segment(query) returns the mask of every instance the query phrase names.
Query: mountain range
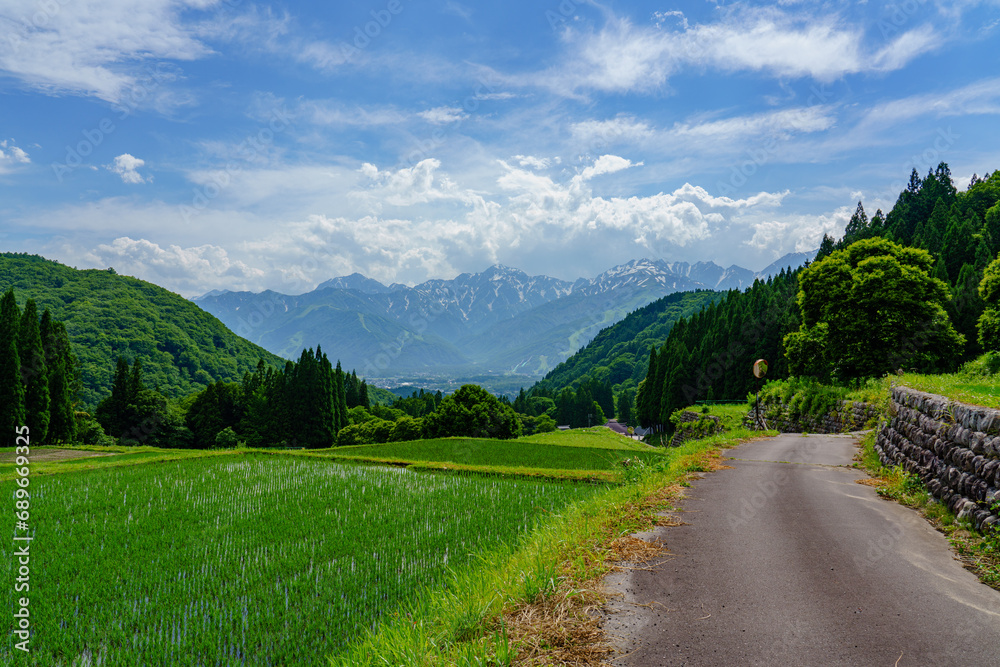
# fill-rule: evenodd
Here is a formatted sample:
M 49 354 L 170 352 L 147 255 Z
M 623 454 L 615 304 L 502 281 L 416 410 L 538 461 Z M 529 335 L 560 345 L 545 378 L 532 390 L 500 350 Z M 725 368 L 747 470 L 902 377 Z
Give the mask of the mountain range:
M 412 287 L 396 283 L 387 285 L 357 273 L 328 280 L 309 293 L 292 296 L 267 290 L 261 293 L 216 291 L 192 299 L 197 305 L 220 320 L 235 333 L 286 359 L 297 357 L 303 348 L 321 344 L 323 349 L 366 378 L 390 380 L 408 377 L 465 377 L 513 374 L 537 379 L 591 340 L 598 332 L 620 320 L 630 312 L 668 294 L 680 291 L 745 289 L 756 280 L 799 266 L 816 255 L 812 253 L 790 253 L 758 273 L 735 265 L 725 269 L 711 262 L 689 263 L 642 259 L 619 265 L 594 278 L 571 281 L 529 274 L 497 264 L 480 273 L 464 273 L 450 280 L 433 279 Z

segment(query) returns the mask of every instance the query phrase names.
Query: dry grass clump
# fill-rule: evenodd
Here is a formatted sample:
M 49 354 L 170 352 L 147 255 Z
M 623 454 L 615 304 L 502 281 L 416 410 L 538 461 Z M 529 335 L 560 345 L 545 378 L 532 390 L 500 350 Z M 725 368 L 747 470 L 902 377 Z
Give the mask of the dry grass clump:
M 591 588 L 572 589 L 566 588 L 547 596 L 542 596 L 506 615 L 505 622 L 508 635 L 519 651 L 513 664 L 526 666 L 547 665 L 602 665 L 607 657 L 614 652 L 601 630 L 598 610 L 603 606 L 605 598 Z
M 564 554 L 555 588 L 505 612 L 501 621 L 510 643 L 518 652 L 512 664 L 527 667 L 544 665 L 606 666 L 614 656 L 615 650 L 601 628 L 602 614 L 607 598 L 601 591 L 603 575 L 609 572 L 657 567 L 669 553 L 662 542 L 642 540 L 632 534 L 637 531 L 649 530 L 657 526 L 677 526 L 686 524 L 674 513 L 676 501 L 684 496 L 684 489 L 697 474 L 731 468 L 725 464 L 720 452 L 709 450 L 692 455 L 673 483 L 662 486 L 640 498 L 613 508 L 614 520 L 609 523 L 601 537 L 588 545 L 578 545 Z

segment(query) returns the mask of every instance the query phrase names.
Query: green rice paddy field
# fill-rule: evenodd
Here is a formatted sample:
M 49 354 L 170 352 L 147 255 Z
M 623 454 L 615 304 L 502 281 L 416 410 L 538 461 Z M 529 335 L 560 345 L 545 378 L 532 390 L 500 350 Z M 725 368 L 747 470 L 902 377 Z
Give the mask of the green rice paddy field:
M 29 665 L 321 665 L 346 650 L 353 641 L 424 591 L 448 585 L 450 571 L 476 567 L 477 555 L 515 547 L 534 528 L 574 504 L 605 490 L 605 485 L 482 475 L 444 474 L 354 463 L 325 456 L 241 452 L 167 460 L 123 454 L 67 464 L 55 473 L 31 476 L 31 653 Z M 380 446 L 379 455 L 425 461 L 452 460 L 462 455 L 482 464 L 612 470 L 624 456 L 661 457 L 657 451 L 639 452 L 624 438 L 625 449 L 601 447 L 603 434 L 581 440 L 577 433 L 569 446 L 541 442 L 444 440 Z M 12 599 L 0 607 L 5 626 L 10 628 L 14 611 L 14 542 L 0 540 L 0 584 Z M 10 499 L 11 511 L 0 512 L 0 530 L 12 536 L 14 480 L 0 481 L 0 496 Z M 24 662 L 10 633 L 0 647 L 0 663 Z
M 663 451 L 644 446 L 607 448 L 602 440 L 588 446 L 577 441 L 574 435 L 570 435 L 574 444 L 556 444 L 558 437 L 549 436 L 550 442 L 527 439 L 505 441 L 465 438 L 449 438 L 345 447 L 325 451 L 332 457 L 364 461 L 410 463 L 448 463 L 470 466 L 514 469 L 521 468 L 541 470 L 592 471 L 609 471 L 615 469 L 623 459 L 638 457 L 648 463 L 662 459 Z M 614 437 L 628 445 L 628 440 L 619 436 Z

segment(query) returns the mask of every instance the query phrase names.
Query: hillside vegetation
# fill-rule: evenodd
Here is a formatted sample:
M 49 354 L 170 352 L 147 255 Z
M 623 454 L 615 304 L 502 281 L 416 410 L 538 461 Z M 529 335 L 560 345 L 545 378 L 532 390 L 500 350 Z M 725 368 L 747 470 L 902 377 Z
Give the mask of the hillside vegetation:
M 630 313 L 619 322 L 602 330 L 585 346 L 552 370 L 535 386 L 539 389 L 561 389 L 565 387 L 575 387 L 585 379 L 610 382 L 616 391 L 633 388 L 645 377 L 649 350 L 665 338 L 677 320 L 698 312 L 711 303 L 717 302 L 725 297 L 725 292 L 700 290 L 692 292 L 681 292 L 668 295 Z
M 110 392 L 117 357 L 141 361 L 147 383 L 168 397 L 182 397 L 204 388 L 214 381 L 239 381 L 245 372 L 254 370 L 261 358 L 269 365 L 284 366 L 285 360 L 235 335 L 218 320 L 181 296 L 147 282 L 116 274 L 111 270 L 78 270 L 35 255 L 2 253 L 0 257 L 0 293 L 14 287 L 21 308 L 29 298 L 37 303 L 39 312 L 49 309 L 54 319 L 64 323 L 79 364 L 81 407 L 91 409 Z
M 810 267 L 756 285 L 676 325 L 654 355 L 636 398 L 636 413 L 643 426 L 663 427 L 674 410 L 700 399 L 741 398 L 758 384 L 749 371 L 755 358 L 769 361 L 768 379 L 783 379 L 793 370 L 822 379 L 859 382 L 867 375 L 882 375 L 888 366 L 867 361 L 864 353 L 881 350 L 891 357 L 892 365 L 905 371 L 936 372 L 951 370 L 984 352 L 976 325 L 987 306 L 979 292 L 985 269 L 1000 251 L 1000 171 L 981 179 L 975 175 L 966 191 L 957 191 L 947 164 L 942 163 L 923 178 L 914 170 L 906 187 L 887 216 L 880 209 L 870 219 L 860 201 L 840 241 L 825 237 L 813 267 L 830 258 L 822 270 Z M 840 305 L 835 313 L 817 306 L 835 297 Z M 809 294 L 800 293 L 799 276 L 809 275 Z M 789 368 L 785 342 L 790 342 L 795 369 Z M 909 294 L 911 285 L 923 285 L 928 293 Z M 884 320 L 901 324 L 886 328 Z

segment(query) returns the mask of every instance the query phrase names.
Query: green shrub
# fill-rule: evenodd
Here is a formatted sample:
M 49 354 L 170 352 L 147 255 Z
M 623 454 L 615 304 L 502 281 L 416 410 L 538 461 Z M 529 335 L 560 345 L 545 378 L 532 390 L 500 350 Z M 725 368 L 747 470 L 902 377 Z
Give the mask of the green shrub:
M 768 419 L 784 417 L 798 421 L 806 418 L 821 419 L 837 409 L 838 402 L 847 398 L 848 390 L 844 387 L 825 385 L 811 379 L 792 377 L 785 380 L 768 382 L 760 393 L 760 400 Z M 749 400 L 752 407 L 754 398 L 751 393 Z

